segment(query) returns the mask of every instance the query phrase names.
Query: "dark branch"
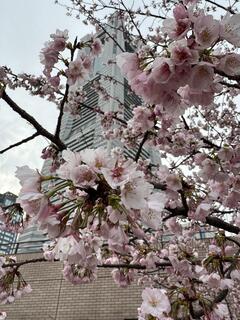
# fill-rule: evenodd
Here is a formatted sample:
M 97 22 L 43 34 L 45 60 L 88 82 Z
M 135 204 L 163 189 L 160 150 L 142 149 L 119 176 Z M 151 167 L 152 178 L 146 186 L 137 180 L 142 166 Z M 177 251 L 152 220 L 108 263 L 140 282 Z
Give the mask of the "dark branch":
M 240 232 L 240 228 L 229 223 L 224 221 L 217 217 L 208 216 L 207 218 L 206 216 L 206 223 L 214 227 L 219 228 L 224 230 L 235 234 L 239 234 Z M 167 208 L 165 209 L 171 212 L 171 214 L 164 218 L 163 217 L 163 221 L 165 221 L 170 218 L 173 217 L 181 216 L 186 218 L 187 216 L 188 218 L 188 212 L 187 208 L 183 207 L 178 207 L 173 209 L 171 208 Z
M 240 84 L 229 83 L 224 81 L 220 81 L 219 83 L 226 86 L 227 87 L 231 88 L 240 89 Z
M 237 234 L 240 232 L 240 228 L 224 221 L 220 219 L 217 217 L 212 217 L 208 216 L 210 217 L 206 217 L 206 221 L 208 224 L 217 228 L 219 228 L 232 233 Z
M 146 268 L 147 267 L 139 264 L 133 264 L 121 263 L 119 264 L 104 264 L 98 265 L 98 268 L 123 268 L 132 269 L 145 270 Z M 43 262 L 59 262 L 59 260 L 55 260 L 51 261 L 47 260 L 43 257 L 39 258 L 33 259 L 13 263 L 5 264 L 2 266 L 3 268 L 14 267 L 18 268 L 23 265 L 32 263 Z M 171 261 L 164 261 L 159 263 L 158 264 L 157 262 L 156 267 L 161 268 L 168 267 L 172 265 L 170 262 Z
M 235 81 L 240 82 L 240 76 L 238 75 L 232 76 L 228 75 L 222 71 L 215 68 L 215 73 L 219 74 L 220 75 L 229 79 L 229 80 L 233 80 Z
M 21 145 L 27 142 L 32 140 L 38 136 L 39 136 L 39 133 L 37 132 L 32 135 L 14 144 L 13 144 L 6 148 L 2 150 L 0 150 L 0 154 L 2 154 L 7 151 L 13 148 Z
M 66 87 L 63 99 L 62 100 L 60 106 L 59 116 L 58 117 L 56 129 L 55 133 L 55 137 L 58 138 L 59 138 L 61 126 L 63 114 L 64 114 L 64 106 L 67 101 L 67 99 L 69 91 L 69 86 L 70 85 L 66 84 Z
M 134 160 L 137 162 L 141 155 L 142 149 L 144 145 L 144 144 L 147 140 L 149 135 L 149 131 L 145 132 L 145 133 L 141 142 L 138 148 L 138 151 L 137 152 Z
M 206 0 L 206 2 L 210 3 L 217 7 L 229 12 L 232 14 L 236 14 L 235 13 L 231 8 L 232 7 L 225 7 L 222 5 L 210 0 Z
M 17 113 L 24 119 L 30 123 L 36 130 L 39 135 L 43 136 L 49 140 L 58 147 L 59 150 L 62 150 L 66 148 L 65 144 L 57 137 L 56 137 L 40 125 L 37 120 L 20 107 L 9 97 L 5 91 L 4 91 L 2 95 L 2 99 Z

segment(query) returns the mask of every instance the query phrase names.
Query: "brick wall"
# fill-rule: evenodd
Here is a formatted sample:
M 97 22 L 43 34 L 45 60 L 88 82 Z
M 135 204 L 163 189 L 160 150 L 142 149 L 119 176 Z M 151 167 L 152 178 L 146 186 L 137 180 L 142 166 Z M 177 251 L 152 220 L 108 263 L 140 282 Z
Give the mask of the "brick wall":
M 137 319 L 137 308 L 141 303 L 141 288 L 134 284 L 126 288 L 120 288 L 114 283 L 109 270 L 100 270 L 97 281 L 91 284 L 77 285 L 73 285 L 63 279 L 61 274 L 62 264 L 58 262 L 40 262 L 20 267 L 25 280 L 31 284 L 33 292 L 16 301 L 14 304 L 1 306 L 1 310 L 6 311 L 8 315 L 7 320 L 103 320 L 112 320 Z M 18 256 L 18 261 L 40 257 L 39 254 L 23 254 Z
M 8 315 L 7 320 L 126 320 L 133 320 L 137 318 L 137 309 L 140 305 L 142 301 L 141 296 L 142 288 L 134 284 L 126 288 L 120 288 L 114 283 L 109 270 L 100 270 L 98 274 L 98 280 L 91 284 L 79 285 L 73 285 L 63 279 L 61 271 L 63 265 L 59 262 L 39 262 L 32 264 L 24 265 L 21 270 L 25 280 L 30 283 L 33 289 L 32 293 L 25 296 L 11 305 L 2 305 L 1 310 L 6 311 Z M 203 241 L 199 241 L 198 250 L 199 257 L 204 257 L 206 251 L 205 246 L 209 244 L 210 238 Z M 39 258 L 42 254 L 35 254 L 17 254 L 18 261 Z M 240 311 L 233 310 L 233 314 L 237 317 L 232 319 L 240 319 Z M 229 303 L 232 307 L 231 297 L 229 297 Z

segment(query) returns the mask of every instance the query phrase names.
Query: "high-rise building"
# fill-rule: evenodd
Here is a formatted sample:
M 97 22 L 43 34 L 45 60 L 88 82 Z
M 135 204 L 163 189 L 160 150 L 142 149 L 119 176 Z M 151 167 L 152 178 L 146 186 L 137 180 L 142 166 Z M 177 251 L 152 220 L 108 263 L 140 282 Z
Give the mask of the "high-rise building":
M 133 49 L 128 34 L 119 29 L 119 21 L 113 17 L 112 26 L 108 25 L 106 27 L 107 33 L 103 31 L 96 35 L 104 42 L 104 50 L 101 55 L 95 58 L 90 76 L 83 87 L 86 95 L 86 99 L 84 103 L 92 108 L 100 106 L 102 111 L 106 112 L 119 110 L 119 102 L 124 106 L 122 112 L 122 118 L 126 121 L 131 118 L 131 105 L 140 105 L 141 101 L 139 97 L 129 91 L 129 88 L 126 80 L 122 75 L 116 63 L 108 64 L 109 60 L 115 61 L 118 54 L 122 52 L 120 47 L 125 51 L 131 52 Z M 80 117 L 76 118 L 66 112 L 63 118 L 60 137 L 71 150 L 78 151 L 88 148 L 96 148 L 101 146 L 105 146 L 110 150 L 112 147 L 120 145 L 119 141 L 112 141 L 110 142 L 103 138 L 101 123 L 100 125 L 101 118 L 96 112 L 82 106 L 80 112 Z M 26 246 L 26 249 L 30 250 L 29 246 L 31 242 L 36 244 L 35 248 L 39 245 L 41 241 L 46 239 L 42 232 L 37 230 L 36 226 L 32 224 L 19 238 L 19 242 L 29 242 Z M 157 152 L 149 148 L 142 148 L 141 158 L 150 158 L 152 163 L 159 163 L 160 160 Z M 92 84 L 94 80 L 99 80 L 103 87 L 113 99 L 105 100 L 98 95 Z M 125 148 L 124 151 L 127 156 L 134 158 L 137 151 L 137 146 L 134 148 Z M 49 173 L 49 161 L 45 161 L 42 171 L 44 175 Z M 100 75 L 109 76 L 116 81 L 106 80 L 103 76 L 100 80 Z M 93 35 L 87 35 L 81 41 L 87 41 Z M 115 41 L 108 35 L 114 37 Z M 19 247 L 23 248 L 23 244 Z
M 16 245 L 17 238 L 17 234 L 15 233 L 5 231 L 1 231 L 0 229 L 0 254 L 9 254 L 13 253 L 14 249 Z M 16 201 L 17 196 L 10 192 L 7 192 L 3 194 L 0 194 L 0 206 L 4 208 L 15 203 Z M 1 225 L 1 221 L 0 223 Z

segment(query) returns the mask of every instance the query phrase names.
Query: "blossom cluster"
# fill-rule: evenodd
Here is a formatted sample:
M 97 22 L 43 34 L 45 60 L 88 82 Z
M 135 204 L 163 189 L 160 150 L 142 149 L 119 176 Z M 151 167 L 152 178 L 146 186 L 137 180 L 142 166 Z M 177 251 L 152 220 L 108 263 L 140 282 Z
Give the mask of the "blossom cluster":
M 73 152 L 69 150 L 63 151 L 62 156 L 65 162 L 59 166 L 56 176 L 43 176 L 38 172 L 25 166 L 17 169 L 16 175 L 20 180 L 22 186 L 18 200 L 25 213 L 34 221 L 38 223 L 40 228 L 48 232 L 49 237 L 59 239 L 46 247 L 45 256 L 50 259 L 59 259 L 64 261 L 68 264 L 79 264 L 88 269 L 88 275 L 91 268 L 95 269 L 101 258 L 99 252 L 101 245 L 101 241 L 107 241 L 109 249 L 120 253 L 129 251 L 129 237 L 126 232 L 130 228 L 135 234 L 145 234 L 141 229 L 144 225 L 157 230 L 161 227 L 162 213 L 168 197 L 161 191 L 153 192 L 153 186 L 146 181 L 144 174 L 132 160 L 128 160 L 120 153 L 116 152 L 114 156 L 109 156 L 106 150 L 102 148 L 97 149 L 86 149 L 80 152 Z M 65 273 L 70 272 L 69 268 L 65 266 Z M 46 191 L 46 183 L 48 188 Z
M 227 41 L 233 45 L 238 46 L 240 42 L 239 30 L 240 20 L 240 14 L 230 15 L 226 15 L 224 19 L 220 21 L 214 19 L 212 15 L 206 13 L 202 10 L 196 10 L 191 6 L 187 7 L 182 4 L 177 4 L 173 10 L 173 18 L 166 18 L 161 28 L 162 38 L 162 43 L 158 44 L 163 47 L 160 53 L 156 52 L 154 55 L 149 47 L 142 48 L 139 52 L 130 53 L 126 52 L 117 56 L 117 63 L 123 74 L 127 79 L 133 91 L 138 95 L 142 97 L 145 103 L 156 105 L 154 111 L 156 115 L 161 115 L 161 113 L 176 114 L 176 116 L 183 113 L 187 106 L 196 105 L 207 106 L 213 102 L 214 94 L 221 92 L 220 78 L 216 74 L 235 76 L 240 75 L 240 55 L 236 53 L 223 53 L 217 54 L 218 45 L 223 41 Z
M 16 263 L 16 257 L 12 256 L 5 257 L 1 256 L 0 259 L 0 304 L 6 304 L 13 303 L 17 299 L 21 298 L 24 295 L 32 292 L 31 286 L 24 280 L 22 275 L 18 269 L 14 264 Z M 0 314 L 3 318 L 4 314 L 2 315 Z
M 22 210 L 20 206 L 16 204 L 14 204 L 4 208 L 0 207 L 0 216 L 1 226 L 1 230 L 16 233 L 20 233 L 23 231 L 24 227 L 23 222 L 24 224 L 23 214 Z

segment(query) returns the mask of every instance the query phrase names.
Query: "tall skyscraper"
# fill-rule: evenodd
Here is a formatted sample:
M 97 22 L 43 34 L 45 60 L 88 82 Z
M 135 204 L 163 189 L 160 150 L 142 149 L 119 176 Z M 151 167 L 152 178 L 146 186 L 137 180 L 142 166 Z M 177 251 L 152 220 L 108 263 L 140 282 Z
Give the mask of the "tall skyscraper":
M 120 103 L 124 106 L 122 112 L 122 118 L 126 121 L 131 118 L 131 110 L 130 106 L 135 105 L 141 105 L 141 99 L 133 93 L 129 93 L 129 88 L 126 80 L 122 75 L 119 69 L 115 63 L 109 64 L 109 60 L 115 61 L 118 54 L 122 52 L 120 47 L 125 51 L 129 52 L 133 51 L 130 40 L 127 33 L 119 30 L 119 20 L 113 17 L 111 24 L 106 26 L 107 33 L 103 31 L 96 35 L 104 42 L 104 50 L 100 56 L 94 59 L 93 68 L 89 78 L 84 85 L 83 88 L 86 94 L 86 99 L 84 103 L 92 108 L 100 106 L 102 111 L 106 112 L 111 111 L 117 111 Z M 79 151 L 88 148 L 96 148 L 101 146 L 105 146 L 110 150 L 112 147 L 121 145 L 118 141 L 112 141 L 110 142 L 103 138 L 101 123 L 100 125 L 101 118 L 96 112 L 83 107 L 81 107 L 80 113 L 80 117 L 76 118 L 68 113 L 64 114 L 60 135 L 65 144 L 73 151 Z M 35 250 L 39 245 L 46 238 L 41 231 L 38 231 L 36 226 L 32 224 L 19 238 L 19 242 L 30 242 L 24 246 L 27 251 Z M 110 96 L 115 98 L 106 101 L 100 97 L 92 85 L 93 81 L 99 79 L 102 86 Z M 143 148 L 141 154 L 142 158 L 150 158 L 152 163 L 159 163 L 159 153 L 151 149 Z M 137 145 L 134 149 L 126 148 L 124 150 L 127 156 L 134 158 L 137 151 Z M 49 173 L 49 161 L 45 161 L 42 171 L 44 175 Z M 114 82 L 103 78 L 100 79 L 100 75 L 108 76 L 116 80 Z M 81 41 L 86 41 L 92 37 L 92 35 L 87 35 Z M 109 35 L 115 38 L 115 42 Z M 23 248 L 22 244 L 19 248 Z M 32 242 L 32 247 L 29 243 Z
M 0 254 L 9 254 L 13 253 L 14 249 L 16 245 L 17 238 L 17 234 L 12 232 L 2 231 L 0 229 Z M 0 194 L 0 206 L 2 207 L 6 207 L 16 202 L 16 198 L 18 197 L 10 192 L 7 192 L 3 194 Z M 1 225 L 1 221 L 0 223 Z

